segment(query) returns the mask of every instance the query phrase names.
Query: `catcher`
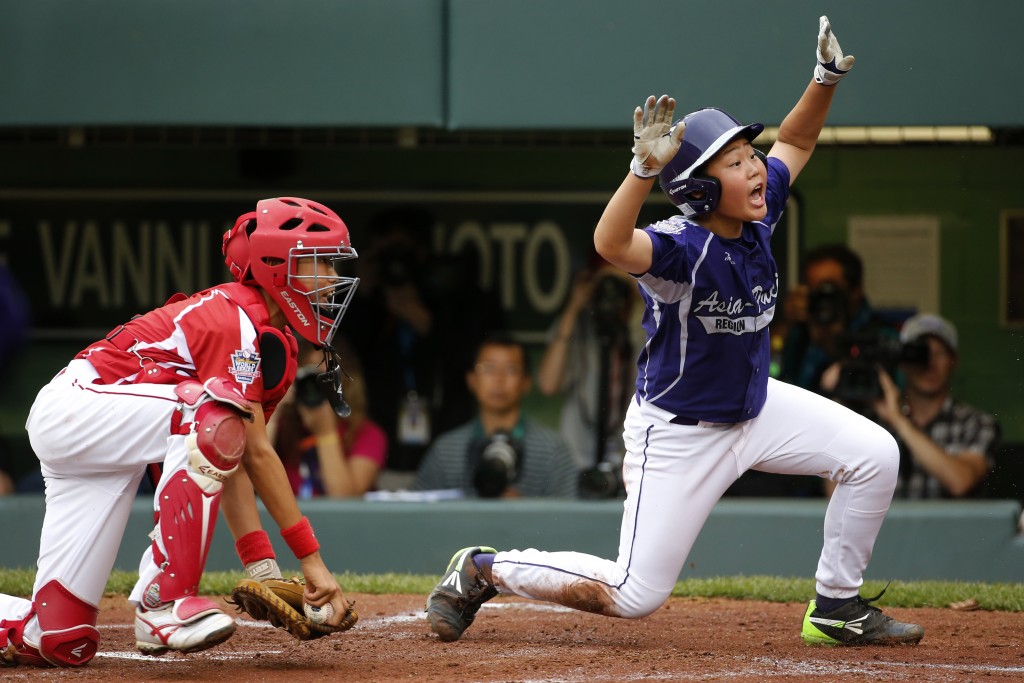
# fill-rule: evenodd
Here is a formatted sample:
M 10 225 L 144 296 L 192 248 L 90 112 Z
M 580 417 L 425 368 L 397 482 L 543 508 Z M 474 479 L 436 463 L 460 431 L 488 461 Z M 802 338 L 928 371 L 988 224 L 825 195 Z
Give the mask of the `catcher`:
M 291 328 L 324 351 L 325 371 L 320 380 L 333 386 L 332 405 L 341 410 L 339 363 L 330 344 L 359 280 L 338 276 L 336 263 L 357 257 L 344 221 L 328 207 L 303 198 L 278 198 L 259 201 L 254 212 L 242 215 L 224 236 L 223 250 L 234 281 L 189 296 L 176 295 L 166 305 L 130 320 L 81 352 L 41 391 L 32 406 L 26 427 L 46 481 L 46 508 L 32 599 L 0 595 L 0 665 L 82 666 L 92 660 L 99 646 L 98 605 L 115 559 L 141 478 L 149 466 L 163 465 L 153 502 L 157 521 L 140 564 L 139 579 L 130 596 L 135 608 L 135 633 L 138 650 L 151 655 L 205 650 L 227 640 L 236 629 L 235 619 L 198 593 L 220 503 L 234 531 L 256 516 L 255 489 L 302 567 L 301 595 L 287 595 L 289 608 L 330 605 L 326 630 L 346 629 L 356 620 L 335 578 L 322 561 L 314 532 L 295 501 L 282 464 L 266 436 L 266 421 L 295 377 L 297 346 Z M 243 583 L 235 598 L 250 614 L 282 623 L 291 618 L 290 630 L 302 637 L 313 632 L 280 606 L 275 594 Z

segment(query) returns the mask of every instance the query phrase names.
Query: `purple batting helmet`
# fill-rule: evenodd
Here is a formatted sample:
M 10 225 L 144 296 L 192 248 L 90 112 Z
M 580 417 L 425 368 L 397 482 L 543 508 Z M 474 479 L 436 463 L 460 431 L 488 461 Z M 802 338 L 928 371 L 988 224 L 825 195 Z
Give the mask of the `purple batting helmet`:
M 714 108 L 705 108 L 689 114 L 681 120 L 686 126 L 681 145 L 674 158 L 664 167 L 659 176 L 660 185 L 668 197 L 687 218 L 708 213 L 716 209 L 722 192 L 719 179 L 699 173 L 702 167 L 729 142 L 741 136 L 752 142 L 762 131 L 765 125 L 758 123 L 743 125 L 725 111 Z

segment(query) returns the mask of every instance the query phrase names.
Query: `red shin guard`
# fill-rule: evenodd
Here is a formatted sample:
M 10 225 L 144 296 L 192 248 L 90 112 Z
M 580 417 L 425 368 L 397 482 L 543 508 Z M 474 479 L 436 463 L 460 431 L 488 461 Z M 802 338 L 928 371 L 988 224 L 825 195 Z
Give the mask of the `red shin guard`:
M 99 642 L 99 632 L 96 628 L 98 609 L 77 596 L 57 579 L 50 581 L 37 591 L 34 600 L 35 614 L 42 632 L 38 648 L 38 655 L 51 665 L 59 667 L 75 667 L 85 665 L 95 656 Z M 19 662 L 34 664 L 32 651 L 17 655 Z
M 155 540 L 152 547 L 154 560 L 161 568 L 161 572 L 147 587 L 142 598 L 142 605 L 148 609 L 155 609 L 166 603 L 182 597 L 196 595 L 211 543 L 219 506 L 220 486 L 212 493 L 205 492 L 183 468 L 168 476 L 167 483 L 160 493 L 160 506 L 158 527 L 165 554 Z

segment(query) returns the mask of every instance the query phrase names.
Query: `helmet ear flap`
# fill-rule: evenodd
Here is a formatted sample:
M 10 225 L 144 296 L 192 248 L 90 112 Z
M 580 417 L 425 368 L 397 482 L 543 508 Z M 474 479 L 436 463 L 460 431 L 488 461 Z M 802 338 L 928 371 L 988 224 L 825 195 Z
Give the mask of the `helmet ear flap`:
M 760 160 L 767 171 L 767 164 L 768 166 L 767 158 L 766 154 L 760 150 L 755 147 L 754 152 L 755 156 Z
M 222 243 L 222 253 L 225 257 L 225 264 L 228 268 L 234 280 L 238 282 L 252 282 L 249 238 L 256 226 L 256 212 L 250 212 L 239 217 L 232 228 L 225 232 Z
M 716 177 L 704 175 L 695 175 L 686 181 L 679 195 L 677 206 L 685 217 L 691 217 L 705 214 L 717 208 L 721 195 L 721 183 Z

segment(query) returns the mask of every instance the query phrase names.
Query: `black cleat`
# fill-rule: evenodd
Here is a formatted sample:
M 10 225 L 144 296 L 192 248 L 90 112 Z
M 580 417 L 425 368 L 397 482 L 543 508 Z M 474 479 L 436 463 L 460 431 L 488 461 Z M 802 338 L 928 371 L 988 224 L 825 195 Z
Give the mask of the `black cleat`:
M 884 590 L 878 596 L 868 599 L 859 596 L 829 613 L 817 609 L 814 599 L 810 601 L 804 616 L 801 635 L 804 642 L 808 644 L 843 645 L 849 646 L 875 645 L 917 644 L 923 638 L 924 630 L 920 625 L 899 622 L 883 614 L 880 609 L 870 604 L 881 597 Z
M 497 589 L 487 582 L 473 561 L 473 557 L 482 553 L 496 553 L 495 548 L 476 546 L 461 549 L 455 553 L 448 565 L 441 580 L 427 598 L 426 607 L 427 616 L 433 631 L 445 642 L 456 641 L 472 623 L 477 612 L 483 603 L 497 595 Z

